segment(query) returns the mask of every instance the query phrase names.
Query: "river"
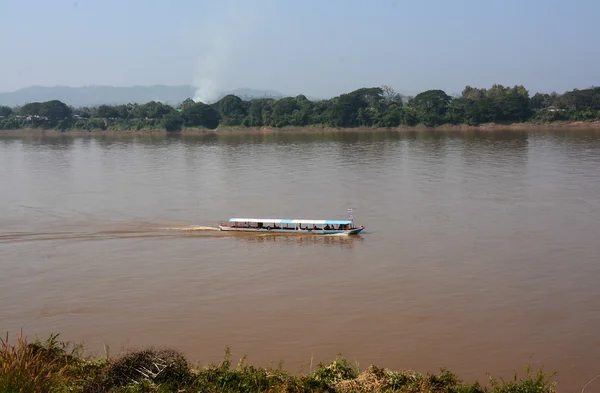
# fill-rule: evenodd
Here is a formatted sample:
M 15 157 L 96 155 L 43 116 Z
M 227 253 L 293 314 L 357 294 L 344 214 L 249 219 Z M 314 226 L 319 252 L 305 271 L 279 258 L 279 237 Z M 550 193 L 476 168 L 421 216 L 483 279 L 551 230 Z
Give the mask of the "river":
M 123 348 L 167 346 L 183 350 L 191 361 L 203 364 L 222 359 L 226 346 L 230 346 L 235 360 L 245 354 L 254 365 L 283 364 L 292 372 L 308 371 L 311 363 L 332 361 L 338 353 L 361 364 L 429 372 L 445 366 L 466 380 L 487 380 L 486 373 L 508 377 L 528 364 L 556 373 L 560 391 L 579 391 L 600 369 L 600 131 L 541 131 L 452 133 L 448 132 L 231 133 L 189 136 L 36 136 L 0 137 L 0 328 L 15 335 L 21 329 L 31 337 L 60 333 L 61 339 L 84 343 L 89 353 L 102 355 L 105 342 L 114 356 Z M 344 219 L 351 207 L 356 223 L 367 226 L 362 235 L 351 237 L 278 236 L 231 234 L 213 230 L 219 222 L 236 216 Z

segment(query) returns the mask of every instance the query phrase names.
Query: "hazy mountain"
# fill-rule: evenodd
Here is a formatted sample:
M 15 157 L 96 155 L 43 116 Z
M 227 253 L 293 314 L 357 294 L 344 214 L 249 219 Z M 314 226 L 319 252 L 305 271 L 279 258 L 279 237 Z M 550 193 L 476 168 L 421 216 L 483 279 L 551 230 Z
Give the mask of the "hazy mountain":
M 162 85 L 122 87 L 94 85 L 90 86 L 79 87 L 57 86 L 52 87 L 40 86 L 33 86 L 10 92 L 0 93 L 0 105 L 15 106 L 21 105 L 31 102 L 42 102 L 56 99 L 74 107 L 89 106 L 94 106 L 105 104 L 145 103 L 151 101 L 160 101 L 168 104 L 175 105 L 188 98 L 193 98 L 196 90 L 193 86 L 184 85 L 180 86 L 168 86 Z M 219 98 L 229 94 L 234 94 L 244 99 L 268 97 L 278 98 L 284 95 L 274 91 L 242 88 L 220 93 Z

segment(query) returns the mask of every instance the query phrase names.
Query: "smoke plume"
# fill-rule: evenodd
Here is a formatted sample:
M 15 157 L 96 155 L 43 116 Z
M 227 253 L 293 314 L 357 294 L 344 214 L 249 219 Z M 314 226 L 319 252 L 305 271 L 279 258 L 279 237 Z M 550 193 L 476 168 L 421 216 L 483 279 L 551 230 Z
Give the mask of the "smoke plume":
M 251 37 L 265 25 L 260 19 L 266 15 L 271 0 L 248 2 L 241 0 L 220 0 L 217 4 L 218 8 L 210 20 L 200 26 L 199 40 L 200 46 L 199 56 L 193 79 L 193 85 L 196 90 L 193 98 L 196 102 L 201 101 L 205 103 L 215 102 L 225 90 L 234 88 L 229 83 L 232 75 L 237 76 L 239 81 L 240 72 L 244 65 L 244 50 L 246 46 L 251 44 Z

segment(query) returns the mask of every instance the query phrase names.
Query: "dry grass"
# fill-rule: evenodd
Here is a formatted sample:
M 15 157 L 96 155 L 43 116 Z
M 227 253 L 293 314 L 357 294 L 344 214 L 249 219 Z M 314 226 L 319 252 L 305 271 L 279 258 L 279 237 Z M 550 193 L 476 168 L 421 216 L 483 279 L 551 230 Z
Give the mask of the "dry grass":
M 315 125 L 302 127 L 291 126 L 282 128 L 268 127 L 261 127 L 223 126 L 216 129 L 196 128 L 184 128 L 180 133 L 185 135 L 228 134 L 257 134 L 286 132 L 287 133 L 320 133 L 343 132 L 347 133 L 362 132 L 412 132 L 431 131 L 448 132 L 489 131 L 520 131 L 546 129 L 570 131 L 579 130 L 600 130 L 600 121 L 594 121 L 567 121 L 512 123 L 485 123 L 477 125 L 460 124 L 460 125 L 445 124 L 433 127 L 428 127 L 420 125 L 414 126 L 403 126 L 388 128 L 365 127 L 339 128 Z M 12 130 L 0 130 L 0 135 L 12 136 L 35 135 L 51 136 L 58 135 L 84 136 L 93 135 L 164 135 L 168 134 L 164 129 L 118 130 L 114 129 L 102 130 L 69 130 L 65 132 L 53 129 L 24 128 Z
M 182 354 L 176 351 L 168 349 L 157 350 L 151 349 L 146 349 L 139 351 L 132 351 L 117 359 L 108 361 L 96 377 L 89 380 L 83 388 L 83 392 L 90 393 L 98 393 L 105 392 L 129 385 L 137 385 L 148 386 L 166 384 L 173 386 L 190 384 L 192 373 L 186 360 Z
M 67 364 L 58 357 L 48 356 L 48 352 L 38 345 L 28 343 L 27 338 L 21 333 L 17 336 L 15 344 L 11 342 L 7 333 L 5 338 L 0 338 L 0 391 L 5 393 L 12 392 L 49 392 L 56 391 L 60 386 L 67 368 Z

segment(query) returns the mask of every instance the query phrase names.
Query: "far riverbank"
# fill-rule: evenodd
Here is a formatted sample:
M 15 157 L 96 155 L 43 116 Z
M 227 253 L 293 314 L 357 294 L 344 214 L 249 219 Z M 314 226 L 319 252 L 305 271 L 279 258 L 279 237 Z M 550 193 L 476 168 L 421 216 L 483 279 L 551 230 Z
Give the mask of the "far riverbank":
M 467 132 L 529 131 L 550 130 L 557 131 L 563 131 L 600 130 L 600 121 L 574 121 L 572 122 L 532 123 L 511 123 L 507 124 L 495 123 L 488 123 L 477 125 L 462 124 L 458 125 L 444 125 L 432 127 L 420 126 L 405 126 L 389 128 L 361 127 L 346 128 L 322 127 L 285 127 L 281 128 L 267 127 L 220 127 L 215 129 L 199 128 L 185 128 L 180 131 L 170 133 L 161 128 L 136 130 L 73 130 L 63 131 L 52 129 L 29 128 L 0 131 L 0 135 L 9 136 L 31 136 L 40 135 L 44 136 L 59 135 L 81 136 L 96 135 L 120 135 L 169 134 L 194 135 L 209 134 L 224 134 L 241 133 L 245 134 L 268 133 L 323 133 L 342 132 L 346 133 L 355 132 L 449 132 Z

